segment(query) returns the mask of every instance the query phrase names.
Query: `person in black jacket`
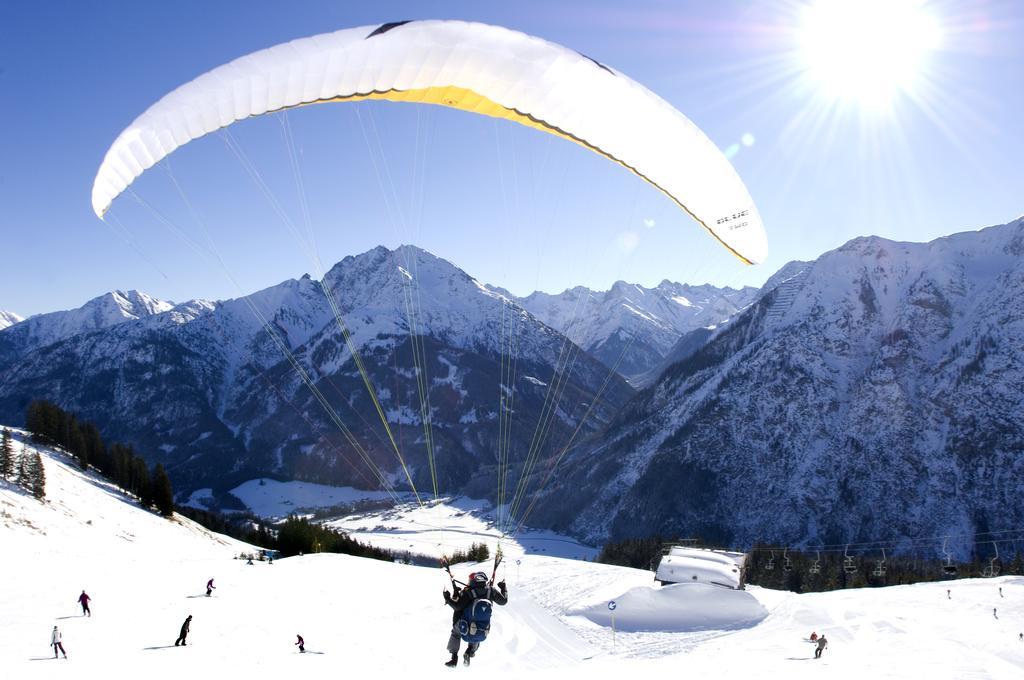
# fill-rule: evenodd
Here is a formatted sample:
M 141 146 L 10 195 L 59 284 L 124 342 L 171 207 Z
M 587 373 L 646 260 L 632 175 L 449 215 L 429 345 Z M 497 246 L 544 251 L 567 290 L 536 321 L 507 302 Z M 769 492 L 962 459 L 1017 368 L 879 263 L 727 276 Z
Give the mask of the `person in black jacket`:
M 179 636 L 175 643 L 175 646 L 186 646 L 186 638 L 189 632 L 190 628 L 190 623 L 192 619 L 192 615 L 188 615 L 181 627 Z
M 453 626 L 447 646 L 447 650 L 452 654 L 451 659 L 444 664 L 449 667 L 457 665 L 461 639 L 458 627 L 458 623 L 462 617 L 464 611 L 476 600 L 485 599 L 502 606 L 508 603 L 507 587 L 504 581 L 499 582 L 496 589 L 490 585 L 487 575 L 483 572 L 477 572 L 472 574 L 466 587 L 459 591 L 456 587 L 454 595 L 445 589 L 444 594 L 445 603 L 453 608 Z M 469 642 L 464 657 L 464 664 L 468 665 L 479 647 L 480 642 Z

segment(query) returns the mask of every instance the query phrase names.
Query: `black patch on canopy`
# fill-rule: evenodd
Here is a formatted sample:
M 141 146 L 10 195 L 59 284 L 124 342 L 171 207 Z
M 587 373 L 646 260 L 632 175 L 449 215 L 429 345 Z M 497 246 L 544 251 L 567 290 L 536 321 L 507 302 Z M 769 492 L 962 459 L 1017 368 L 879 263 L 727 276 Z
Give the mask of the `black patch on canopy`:
M 366 36 L 365 40 L 385 33 L 400 26 L 410 23 L 409 19 L 404 21 L 392 22 L 385 23 L 381 25 L 367 36 Z
M 585 54 L 578 52 L 576 53 L 590 61 L 600 68 L 613 75 L 616 75 L 610 68 L 606 66 L 594 59 Z

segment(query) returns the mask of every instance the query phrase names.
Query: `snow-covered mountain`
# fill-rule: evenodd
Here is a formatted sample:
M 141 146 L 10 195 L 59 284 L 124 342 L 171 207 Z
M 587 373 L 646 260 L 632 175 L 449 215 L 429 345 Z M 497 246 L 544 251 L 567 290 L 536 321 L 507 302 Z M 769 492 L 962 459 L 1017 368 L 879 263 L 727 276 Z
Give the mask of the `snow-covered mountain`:
M 913 545 L 911 538 L 990 531 L 1024 525 L 1024 260 L 1024 219 L 1009 224 L 942 238 L 926 244 L 895 242 L 876 237 L 858 238 L 810 263 L 790 263 L 767 283 L 757 302 L 632 401 L 601 438 L 602 446 L 579 451 L 540 514 L 546 523 L 591 538 L 684 534 L 741 546 L 760 540 L 792 545 L 906 539 L 905 547 L 937 553 L 942 544 Z
M 508 299 L 447 262 L 408 245 L 392 251 L 382 247 L 342 260 L 325 275 L 323 284 L 304 275 L 239 299 L 220 302 L 193 301 L 173 307 L 155 301 L 134 318 L 112 323 L 119 315 L 95 313 L 103 301 L 124 296 L 105 296 L 59 318 L 80 322 L 31 326 L 42 330 L 7 337 L 41 316 L 0 333 L 0 343 L 10 350 L 0 356 L 0 417 L 18 423 L 29 399 L 45 397 L 99 424 L 108 438 L 134 442 L 143 454 L 165 463 L 180 492 L 208 486 L 220 492 L 262 474 L 373 488 L 377 482 L 336 422 L 345 423 L 370 457 L 393 481 L 404 483 L 403 459 L 420 490 L 432 490 L 435 476 L 440 490 L 493 493 L 499 432 L 506 438 L 513 463 L 524 460 L 538 431 L 541 456 L 568 440 L 611 371 Z M 615 375 L 580 430 L 580 438 L 605 424 L 634 392 Z M 391 431 L 389 436 L 346 343 L 335 310 L 355 345 Z M 511 400 L 511 427 L 506 431 L 498 415 L 502 394 Z M 60 336 L 52 327 L 66 329 L 63 338 L 43 344 L 22 339 Z M 429 400 L 431 431 L 425 431 L 420 408 Z M 427 434 L 432 440 L 436 468 L 432 475 L 427 457 Z M 311 391 L 295 367 L 300 367 L 317 391 Z M 417 380 L 417 363 L 425 366 L 424 381 Z
M 13 312 L 0 310 L 0 331 L 24 320 L 24 318 Z
M 114 291 L 92 299 L 80 308 L 69 310 L 36 315 L 0 334 L 0 365 L 36 348 L 42 347 L 79 334 L 158 314 L 170 310 L 174 304 L 154 298 L 135 290 L 123 291 Z M 6 328 L 0 322 L 0 329 Z
M 580 285 L 555 295 L 538 291 L 522 299 L 521 304 L 543 322 L 569 335 L 575 342 L 610 367 L 619 362 L 619 372 L 635 384 L 653 380 L 658 375 L 646 376 L 661 365 L 682 336 L 701 328 L 719 324 L 754 301 L 758 290 L 749 286 L 742 289 L 720 288 L 710 285 L 688 285 L 665 280 L 652 289 L 618 280 L 608 291 L 594 291 Z

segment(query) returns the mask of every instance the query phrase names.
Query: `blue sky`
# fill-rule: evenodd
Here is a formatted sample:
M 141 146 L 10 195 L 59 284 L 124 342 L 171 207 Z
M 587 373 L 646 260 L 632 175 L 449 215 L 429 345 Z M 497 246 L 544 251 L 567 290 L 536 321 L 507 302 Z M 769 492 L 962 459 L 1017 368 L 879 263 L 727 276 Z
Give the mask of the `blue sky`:
M 918 241 L 1011 220 L 1024 211 L 1024 4 L 989 0 L 923 3 L 943 32 L 914 94 L 897 94 L 881 112 L 850 101 L 830 102 L 804 76 L 807 66 L 798 49 L 803 2 L 377 2 L 38 2 L 0 6 L 0 197 L 0 308 L 27 315 L 77 306 L 106 290 L 136 288 L 168 300 L 231 297 L 315 270 L 317 265 L 272 210 L 218 134 L 185 146 L 136 182 L 137 194 L 196 239 L 205 238 L 173 189 L 172 175 L 211 231 L 226 266 L 213 265 L 126 195 L 117 201 L 106 224 L 92 214 L 89 199 L 93 177 L 107 147 L 129 122 L 167 91 L 233 58 L 283 41 L 341 28 L 414 18 L 457 18 L 504 25 L 566 45 L 617 68 L 673 103 L 723 149 L 735 145 L 734 163 L 756 201 L 768 230 L 770 257 L 758 267 L 742 266 L 661 194 L 608 161 L 556 138 L 507 123 L 435 107 L 374 103 L 309 106 L 287 114 L 303 176 L 317 255 L 325 266 L 378 244 L 414 243 L 452 261 L 477 277 L 521 294 L 581 284 L 603 289 L 619 278 L 651 285 L 663 279 L 724 285 L 759 285 L 786 261 L 811 258 L 867 233 Z M 295 222 L 303 221 L 278 115 L 232 125 L 232 134 Z M 393 192 L 386 201 L 372 168 L 375 160 L 388 170 Z

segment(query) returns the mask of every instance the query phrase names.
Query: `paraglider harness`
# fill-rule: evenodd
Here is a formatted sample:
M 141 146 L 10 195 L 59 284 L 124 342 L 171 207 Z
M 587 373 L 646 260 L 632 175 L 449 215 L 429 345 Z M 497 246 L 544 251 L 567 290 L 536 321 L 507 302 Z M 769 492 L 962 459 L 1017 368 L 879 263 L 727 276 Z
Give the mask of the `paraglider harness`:
M 459 585 L 463 585 L 462 592 L 469 592 L 474 600 L 462 610 L 461 615 L 455 625 L 455 629 L 463 641 L 470 643 L 482 643 L 486 638 L 490 629 L 490 622 L 493 605 L 491 598 L 491 591 L 494 585 L 497 569 L 502 560 L 502 553 L 500 545 L 496 552 L 493 570 L 490 579 L 485 581 L 486 575 L 482 572 L 478 572 L 472 576 L 481 576 L 479 580 L 471 577 L 470 582 L 465 584 L 455 579 L 451 572 L 448 559 L 442 555 L 441 561 L 442 565 L 452 582 L 453 590 L 457 590 Z

